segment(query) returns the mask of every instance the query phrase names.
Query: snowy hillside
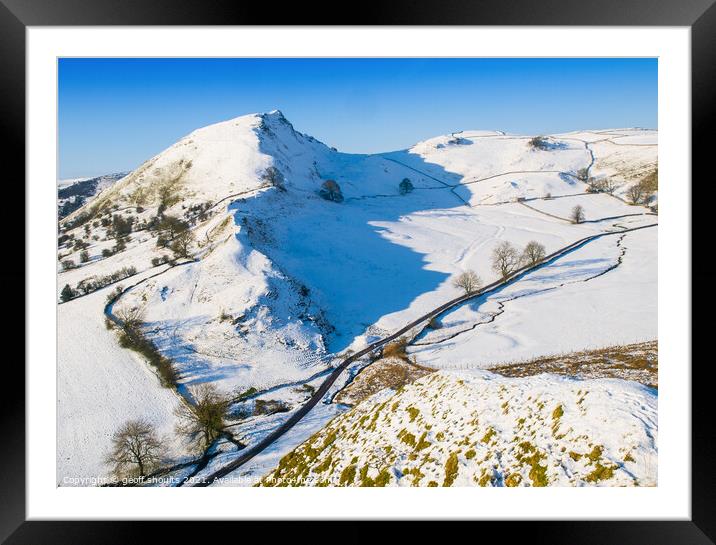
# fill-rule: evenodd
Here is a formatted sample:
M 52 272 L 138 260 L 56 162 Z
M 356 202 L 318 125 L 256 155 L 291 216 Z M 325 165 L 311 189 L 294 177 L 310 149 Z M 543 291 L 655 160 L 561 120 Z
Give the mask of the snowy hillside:
M 82 206 L 92 201 L 95 196 L 128 174 L 124 172 L 122 173 L 115 173 L 92 178 L 82 178 L 58 180 L 58 217 L 62 219 Z
M 58 422 L 57 473 L 59 486 L 89 486 L 93 482 L 72 482 L 64 479 L 88 479 L 108 476 L 108 469 L 104 464 L 104 456 L 109 453 L 111 436 L 120 423 L 133 418 L 144 418 L 154 424 L 163 438 L 171 456 L 180 457 L 186 454 L 182 442 L 173 434 L 176 421 L 173 412 L 180 403 L 179 395 L 161 387 L 156 377 L 144 361 L 118 345 L 116 336 L 106 329 L 101 319 L 105 294 L 95 293 L 62 308 L 58 325 L 58 352 L 60 356 L 58 370 Z
M 535 356 L 656 339 L 657 234 L 656 195 L 651 189 L 631 205 L 628 189 L 649 175 L 656 184 L 656 131 L 626 129 L 553 135 L 543 139 L 488 131 L 465 131 L 427 140 L 405 150 L 369 155 L 341 153 L 294 129 L 280 111 L 243 116 L 194 131 L 100 193 L 60 222 L 58 245 L 58 287 L 60 332 L 59 362 L 63 403 L 85 390 L 100 399 L 106 387 L 106 373 L 120 373 L 111 396 L 117 403 L 98 404 L 78 439 L 78 422 L 67 416 L 59 435 L 63 456 L 81 460 L 89 436 L 107 439 L 112 421 L 145 411 L 165 431 L 174 425 L 168 396 L 175 389 L 190 404 L 192 387 L 211 383 L 232 400 L 229 410 L 232 434 L 250 448 L 295 414 L 343 357 L 387 336 L 462 293 L 453 283 L 462 272 L 473 271 L 487 284 L 500 278 L 491 265 L 493 250 L 506 241 L 521 251 L 531 240 L 542 245 L 548 254 L 592 235 L 604 235 L 547 262 L 494 291 L 450 308 L 437 317 L 433 328 L 423 324 L 405 337 L 407 357 L 430 369 L 486 368 Z M 105 329 L 104 303 L 109 317 L 119 324 L 122 317 L 137 311 L 141 333 L 176 374 L 169 389 L 162 389 L 152 370 L 140 382 L 135 367 L 113 364 L 115 358 L 145 361 L 125 348 L 104 346 L 119 334 Z M 291 433 L 272 446 L 252 474 L 259 474 L 345 407 L 320 404 Z M 100 354 L 116 354 L 89 373 L 79 354 L 88 348 L 79 323 L 102 329 Z M 203 471 L 204 475 L 235 458 L 240 449 L 221 438 L 218 455 Z M 371 358 L 362 358 L 340 376 L 324 401 L 332 399 Z M 134 387 L 157 392 L 161 407 L 129 390 Z M 547 381 L 556 388 L 553 399 L 568 402 L 561 381 Z M 577 204 L 583 208 L 583 222 L 570 220 Z M 255 409 L 256 401 L 278 409 L 267 414 Z M 58 479 L 77 468 L 60 464 Z M 640 467 L 638 479 L 656 478 Z
M 640 385 L 618 380 L 579 381 L 548 375 L 512 380 L 489 373 L 463 372 L 434 373 L 397 392 L 385 390 L 333 421 L 281 460 L 277 468 L 262 480 L 262 485 L 353 486 L 652 486 L 656 484 L 657 400 L 654 391 Z

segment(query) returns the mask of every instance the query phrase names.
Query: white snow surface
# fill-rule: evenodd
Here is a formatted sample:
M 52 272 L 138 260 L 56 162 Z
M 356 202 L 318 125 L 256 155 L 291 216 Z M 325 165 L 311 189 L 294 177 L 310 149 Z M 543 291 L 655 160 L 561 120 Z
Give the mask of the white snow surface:
M 657 337 L 657 297 L 656 228 L 600 238 L 523 277 L 520 281 L 463 305 L 439 318 L 444 327 L 421 337 L 409 351 L 421 364 L 436 368 L 492 367 L 498 364 L 527 359 L 538 356 L 651 340 Z

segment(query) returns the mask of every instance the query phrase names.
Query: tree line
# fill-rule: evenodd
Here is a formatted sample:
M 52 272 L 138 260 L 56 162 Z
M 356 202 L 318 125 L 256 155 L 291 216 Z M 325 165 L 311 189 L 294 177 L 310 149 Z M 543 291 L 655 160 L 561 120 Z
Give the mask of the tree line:
M 546 253 L 545 246 L 534 240 L 528 243 L 521 252 L 512 244 L 508 241 L 503 241 L 494 248 L 491 257 L 491 266 L 493 271 L 498 274 L 503 281 L 520 268 L 524 266 L 535 266 L 544 260 Z M 484 286 L 482 279 L 471 269 L 460 274 L 453 282 L 454 287 L 461 289 L 467 294 L 476 293 Z

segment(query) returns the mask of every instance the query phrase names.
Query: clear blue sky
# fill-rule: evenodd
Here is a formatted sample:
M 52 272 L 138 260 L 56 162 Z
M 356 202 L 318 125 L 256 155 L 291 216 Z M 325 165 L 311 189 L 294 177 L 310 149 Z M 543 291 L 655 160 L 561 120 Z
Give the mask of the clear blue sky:
M 368 153 L 406 148 L 419 140 L 461 129 L 495 129 L 524 134 L 554 133 L 584 128 L 657 127 L 657 59 L 59 59 L 59 174 L 61 178 L 88 176 L 133 169 L 196 128 L 249 113 L 280 109 L 299 131 L 307 133 L 342 151 Z

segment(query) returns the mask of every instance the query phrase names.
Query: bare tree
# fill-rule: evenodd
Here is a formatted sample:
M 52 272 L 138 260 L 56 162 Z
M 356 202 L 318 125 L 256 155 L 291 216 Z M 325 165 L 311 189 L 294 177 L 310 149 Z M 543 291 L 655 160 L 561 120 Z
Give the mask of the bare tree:
M 581 223 L 585 221 L 585 216 L 583 207 L 580 205 L 575 205 L 572 209 L 570 215 L 570 219 L 573 223 L 577 224 Z
M 174 216 L 168 215 L 163 215 L 157 222 L 157 229 L 165 240 L 172 240 L 179 234 L 189 229 L 189 226 L 186 222 Z
M 195 401 L 193 405 L 183 404 L 177 407 L 175 413 L 179 420 L 176 428 L 177 432 L 186 436 L 197 451 L 202 452 L 207 448 L 219 437 L 225 433 L 225 418 L 230 402 L 227 396 L 218 391 L 214 384 L 202 384 L 190 390 Z
M 143 310 L 138 307 L 124 307 L 116 311 L 116 315 L 121 324 L 121 326 L 127 333 L 132 334 L 137 333 L 144 321 L 144 315 Z
M 453 282 L 454 287 L 462 289 L 468 294 L 476 292 L 482 287 L 483 283 L 479 276 L 471 269 L 460 274 Z
M 589 193 L 598 193 L 602 191 L 602 180 L 595 178 L 589 178 L 586 182 L 588 186 L 586 191 Z
M 192 231 L 187 230 L 179 233 L 174 239 L 171 245 L 171 248 L 176 258 L 180 258 L 191 259 L 191 249 L 195 239 L 195 237 Z
M 112 449 L 105 459 L 105 463 L 112 466 L 113 473 L 117 478 L 134 477 L 143 477 L 155 470 L 162 463 L 165 452 L 161 441 L 153 425 L 144 419 L 126 421 L 112 436 Z
M 648 177 L 641 180 L 638 185 L 641 189 L 642 193 L 642 197 L 641 202 L 644 206 L 648 206 L 648 204 L 652 198 L 655 190 L 653 188 L 656 182 Z
M 629 187 L 626 194 L 628 199 L 632 205 L 636 205 L 642 202 L 644 198 L 644 189 L 641 183 L 636 183 Z
M 262 180 L 268 185 L 275 187 L 281 191 L 286 191 L 285 183 L 285 179 L 282 173 L 275 166 L 271 166 L 266 169 L 262 175 Z
M 536 241 L 530 241 L 524 249 L 521 258 L 522 262 L 527 265 L 533 266 L 545 259 L 546 251 L 544 246 Z
M 518 251 L 512 244 L 507 241 L 503 241 L 493 250 L 492 259 L 492 269 L 496 272 L 505 280 L 512 272 L 518 268 L 520 259 Z
M 585 182 L 587 181 L 589 177 L 589 173 L 587 168 L 580 168 L 576 173 L 576 177 L 580 180 Z
M 617 187 L 616 181 L 612 178 L 607 177 L 603 179 L 602 184 L 602 190 L 610 194 L 613 194 Z

